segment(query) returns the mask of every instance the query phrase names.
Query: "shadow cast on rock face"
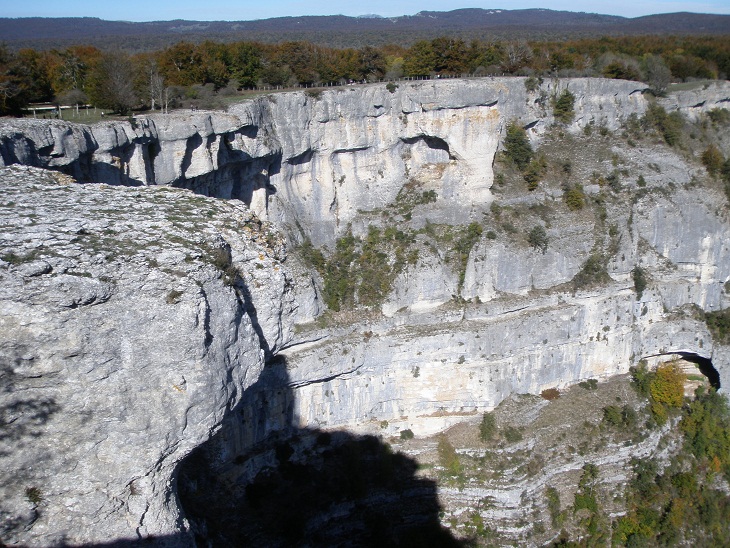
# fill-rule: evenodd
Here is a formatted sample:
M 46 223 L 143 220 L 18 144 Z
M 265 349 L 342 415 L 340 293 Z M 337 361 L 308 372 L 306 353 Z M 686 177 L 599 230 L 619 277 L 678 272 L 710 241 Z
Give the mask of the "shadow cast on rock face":
M 468 545 L 454 538 L 439 522 L 440 507 L 435 482 L 417 475 L 417 463 L 405 455 L 393 452 L 390 446 L 373 436 L 358 436 L 342 431 L 325 431 L 294 426 L 290 404 L 294 397 L 289 387 L 285 360 L 278 358 L 256 384 L 247 390 L 232 417 L 214 437 L 187 457 L 178 468 L 177 480 L 179 498 L 199 545 L 228 546 L 424 546 L 455 547 Z M 250 421 L 252 410 L 261 421 L 273 421 L 265 431 Z
M 38 471 L 42 471 L 49 457 L 49 451 L 38 448 L 38 441 L 45 433 L 46 424 L 62 409 L 53 397 L 44 396 L 40 390 L 33 390 L 32 386 L 38 377 L 29 367 L 19 353 L 0 348 L 0 492 L 6 493 L 13 492 L 24 493 L 29 503 L 42 494 L 39 485 Z M 6 505 L 7 499 L 0 497 L 0 546 L 4 546 L 2 539 L 12 537 L 17 533 L 31 527 L 38 517 L 38 512 L 36 508 L 26 512 L 19 511 L 17 507 Z M 25 370 L 26 375 L 17 373 L 16 369 Z

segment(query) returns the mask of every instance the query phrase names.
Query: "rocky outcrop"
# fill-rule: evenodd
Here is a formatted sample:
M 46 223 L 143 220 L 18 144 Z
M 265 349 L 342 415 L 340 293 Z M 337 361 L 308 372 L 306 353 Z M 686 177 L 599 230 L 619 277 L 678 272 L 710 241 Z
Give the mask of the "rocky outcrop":
M 359 433 L 396 434 L 408 429 L 421 437 L 491 409 L 508 396 L 624 373 L 641 358 L 685 352 L 714 360 L 723 384 L 730 383 L 727 350 L 715 344 L 693 308 L 716 310 L 730 305 L 729 225 L 724 194 L 704 178 L 700 165 L 655 143 L 596 142 L 572 163 L 571 183 L 580 184 L 597 212 L 568 212 L 558 181 L 528 194 L 495 186 L 493 164 L 508 122 L 519 120 L 535 143 L 548 139 L 553 121 L 550 97 L 567 87 L 576 97 L 574 121 L 558 131 L 576 139 L 598 127 L 608 135 L 648 106 L 641 84 L 596 79 L 549 81 L 531 93 L 520 79 L 486 79 L 402 83 L 392 92 L 382 85 L 263 97 L 232 107 L 228 113 L 181 113 L 85 127 L 56 121 L 3 121 L 0 125 L 1 162 L 51 168 L 84 181 L 131 187 L 64 184 L 47 171 L 13 167 L 2 169 L 1 351 L 6 390 L 0 402 L 8 431 L 0 457 L 5 536 L 15 543 L 42 545 L 157 536 L 175 543 L 189 542 L 188 527 L 175 499 L 175 466 L 186 454 L 216 433 L 204 454 L 225 481 L 238 485 L 281 457 L 273 446 L 250 450 L 271 436 L 345 428 Z M 322 317 L 314 273 L 284 254 L 283 239 L 329 247 L 348 229 L 363 237 L 369 225 L 409 229 L 417 258 L 403 267 L 379 310 Z M 692 114 L 727 104 L 728 84 L 713 87 L 702 106 L 693 97 L 672 95 L 663 104 Z M 452 258 L 453 228 L 475 220 L 486 227 L 462 263 Z M 601 255 L 602 278 L 581 285 L 574 282 L 591 255 Z M 523 233 L 535 223 L 544 227 L 550 244 L 544 249 L 531 248 Z M 403 209 L 404 191 L 431 192 L 436 202 Z M 619 168 L 623 179 L 610 194 L 592 174 Z M 636 293 L 631 272 L 640 265 L 650 280 L 642 295 Z M 496 201 L 511 217 L 499 220 L 491 205 Z
M 459 224 L 469 215 L 476 219 L 492 199 L 492 164 L 507 122 L 514 119 L 529 128 L 534 140 L 553 122 L 550 98 L 566 88 L 574 94 L 576 115 L 570 129 L 576 132 L 589 125 L 615 130 L 632 114 L 642 115 L 647 104 L 641 83 L 598 79 L 548 80 L 537 91 L 527 92 L 522 78 L 482 78 L 469 80 L 402 83 L 391 93 L 384 84 L 343 88 L 332 91 L 270 95 L 231 107 L 228 113 L 198 112 L 137 117 L 131 122 L 117 122 L 87 126 L 58 121 L 22 120 L 0 123 L 0 165 L 19 163 L 62 170 L 80 180 L 132 185 L 169 184 L 217 197 L 242 199 L 261 217 L 274 220 L 296 238 L 308 237 L 315 245 L 331 244 L 362 211 L 376 211 L 390 206 L 407 180 L 417 180 L 438 193 L 443 221 Z M 730 86 L 719 82 L 707 90 L 691 90 L 671 95 L 663 104 L 691 115 L 729 104 Z
M 294 311 L 290 288 L 292 282 L 283 265 L 282 242 L 239 202 L 221 202 L 171 188 L 117 188 L 104 185 L 77 185 L 50 171 L 16 167 L 0 169 L 2 235 L 0 239 L 0 358 L 2 382 L 0 397 L 0 506 L 3 543 L 42 546 L 156 538 L 172 546 L 193 545 L 177 502 L 174 471 L 178 462 L 219 428 L 222 419 L 260 375 L 266 356 L 287 341 Z
M 391 204 L 408 178 L 427 182 L 441 196 L 442 214 L 454 224 L 463 221 L 464 211 L 476 214 L 491 201 L 492 164 L 506 121 L 519 120 L 537 136 L 552 120 L 549 96 L 567 87 L 577 98 L 576 129 L 592 123 L 615 128 L 623 117 L 644 111 L 643 84 L 591 79 L 550 81 L 535 93 L 526 91 L 523 78 L 485 78 L 466 81 L 435 81 L 402 84 L 391 94 L 384 85 L 345 88 L 326 92 L 271 95 L 231 107 L 229 113 L 195 113 L 138 117 L 135 121 L 83 126 L 64 122 L 31 120 L 4 122 L 0 128 L 0 151 L 4 165 L 15 163 L 60 169 L 82 181 L 98 181 L 110 184 L 169 184 L 193 189 L 212 196 L 243 199 L 258 215 L 272 219 L 318 244 L 331 243 L 361 211 L 377 210 Z

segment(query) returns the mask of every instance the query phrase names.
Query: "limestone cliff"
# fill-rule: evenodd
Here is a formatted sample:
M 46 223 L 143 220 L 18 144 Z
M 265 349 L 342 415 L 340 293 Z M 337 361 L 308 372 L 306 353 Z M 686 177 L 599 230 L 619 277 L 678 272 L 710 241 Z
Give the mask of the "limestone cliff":
M 4 421 L 11 427 L 1 459 L 7 462 L 3 511 L 13 542 L 41 545 L 65 539 L 72 542 L 178 534 L 187 528 L 175 500 L 173 469 L 179 460 L 223 425 L 205 452 L 214 468 L 237 486 L 278 459 L 274 447 L 248 452 L 270 436 L 315 429 L 340 429 L 390 435 L 407 430 L 426 436 L 492 408 L 513 393 L 531 393 L 622 373 L 641 359 L 682 352 L 712 359 L 724 385 L 730 382 L 730 354 L 715 343 L 695 309 L 718 310 L 730 305 L 730 226 L 725 196 L 691 154 L 681 154 L 652 139 L 637 143 L 619 134 L 648 108 L 641 83 L 589 79 L 550 81 L 529 92 L 520 78 L 437 81 L 354 87 L 324 92 L 275 94 L 230 107 L 230 111 L 157 115 L 88 127 L 63 122 L 25 120 L 0 122 L 0 154 L 4 165 L 22 164 L 61 171 L 81 181 L 123 186 L 58 184 L 46 171 L 3 168 L 2 313 L 4 374 L 11 389 L 2 394 Z M 377 308 L 321 317 L 321 276 L 292 256 L 284 264 L 283 237 L 292 245 L 307 240 L 329 253 L 346 231 L 365 238 L 370 226 L 407 231 L 413 257 L 394 276 L 391 289 Z M 533 144 L 544 146 L 553 170 L 533 193 L 519 186 L 522 176 L 495 177 L 506 126 L 513 119 L 526 128 Z M 661 103 L 693 120 L 730 102 L 730 85 L 671 95 Z M 567 87 L 575 97 L 575 117 L 568 125 L 555 124 L 549 98 Z M 453 257 L 454 230 L 473 221 L 484 227 L 461 262 Z M 563 200 L 564 185 L 581 186 L 585 209 L 571 211 Z M 525 234 L 535 224 L 544 227 L 549 244 L 543 250 L 530 246 Z M 593 256 L 600 257 L 601 278 L 578 284 Z M 433 202 L 402 204 L 410 190 L 433 193 Z M 639 296 L 631 274 L 638 265 L 650 281 Z M 32 452 L 30 439 L 50 439 L 42 451 Z M 41 501 L 24 492 L 38 487 Z M 29 467 L 36 457 L 47 465 Z
M 179 460 L 214 433 L 227 413 L 259 376 L 266 352 L 272 352 L 288 338 L 293 306 L 279 238 L 237 202 L 220 202 L 170 188 L 115 188 L 104 185 L 77 185 L 58 174 L 33 168 L 13 167 L 0 170 L 2 236 L 0 240 L 0 358 L 2 382 L 0 397 L 0 506 L 3 543 L 40 546 L 159 538 L 173 546 L 192 545 L 176 497 L 174 470 Z

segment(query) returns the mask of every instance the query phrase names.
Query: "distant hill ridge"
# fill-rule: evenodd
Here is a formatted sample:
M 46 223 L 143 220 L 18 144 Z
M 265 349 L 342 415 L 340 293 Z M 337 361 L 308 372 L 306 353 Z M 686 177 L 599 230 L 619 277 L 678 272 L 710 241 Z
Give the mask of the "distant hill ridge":
M 12 47 L 52 47 L 74 43 L 85 43 L 106 46 L 119 47 L 118 39 L 109 43 L 108 39 L 139 38 L 142 44 L 126 44 L 131 49 L 159 47 L 162 42 L 168 43 L 184 39 L 195 41 L 210 39 L 222 41 L 249 40 L 272 42 L 287 40 L 306 40 L 334 46 L 351 45 L 394 43 L 407 44 L 419 39 L 427 39 L 446 34 L 475 39 L 487 33 L 504 38 L 553 39 L 560 36 L 575 37 L 599 34 L 610 35 L 666 34 L 715 35 L 730 34 L 730 15 L 683 13 L 662 14 L 631 18 L 600 14 L 539 9 L 508 10 L 468 8 L 444 12 L 423 11 L 416 14 L 389 18 L 372 15 L 353 17 L 340 15 L 322 16 L 281 17 L 251 21 L 194 21 L 180 20 L 145 22 L 109 21 L 96 18 L 0 18 L 0 40 Z

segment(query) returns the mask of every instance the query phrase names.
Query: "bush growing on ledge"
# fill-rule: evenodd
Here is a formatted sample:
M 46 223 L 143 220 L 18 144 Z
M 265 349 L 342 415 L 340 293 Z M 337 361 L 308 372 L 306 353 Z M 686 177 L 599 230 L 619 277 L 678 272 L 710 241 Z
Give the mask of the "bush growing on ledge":
M 726 309 L 724 310 L 704 313 L 704 318 L 708 328 L 712 334 L 714 340 L 721 343 L 730 343 L 730 309 Z
M 508 123 L 504 145 L 504 154 L 508 158 L 522 171 L 526 169 L 533 155 L 533 151 L 525 129 L 514 121 Z
M 463 286 L 469 254 L 483 233 L 483 227 L 477 222 L 471 222 L 466 228 L 462 228 L 457 235 L 452 254 L 456 261 L 458 267 L 459 283 L 459 290 Z
M 714 144 L 712 144 L 705 149 L 706 150 L 702 153 L 701 160 L 707 171 L 713 177 L 719 174 L 723 168 L 724 160 L 722 154 Z
M 634 287 L 637 294 L 637 299 L 639 300 L 642 298 L 643 292 L 646 288 L 648 282 L 646 273 L 641 267 L 637 265 L 632 271 L 632 276 L 634 283 Z
M 496 421 L 493 413 L 485 412 L 479 427 L 480 439 L 483 441 L 488 441 L 492 439 L 496 435 L 497 431 Z
M 539 181 L 544 177 L 547 169 L 547 163 L 544 155 L 539 155 L 538 157 L 531 160 L 524 171 L 523 178 L 528 184 L 528 190 L 532 191 L 537 189 Z
M 575 97 L 569 90 L 565 89 L 561 94 L 554 98 L 553 105 L 553 114 L 555 119 L 561 123 L 568 124 L 572 122 L 575 116 L 574 109 Z
M 573 279 L 573 285 L 575 289 L 579 289 L 609 282 L 611 278 L 606 268 L 604 256 L 597 254 L 592 254 L 585 262 L 580 270 Z
M 579 185 L 574 186 L 570 185 L 566 185 L 564 188 L 563 198 L 567 206 L 570 210 L 575 211 L 582 209 L 585 204 L 585 195 L 581 186 Z
M 351 230 L 336 241 L 335 251 L 327 260 L 321 251 L 312 248 L 311 244 L 306 241 L 300 248 L 300 252 L 306 263 L 317 268 L 324 280 L 323 299 L 330 310 L 337 312 L 344 309 L 352 309 L 359 305 L 370 307 L 378 306 L 391 290 L 393 281 L 399 272 L 408 264 L 415 264 L 418 259 L 418 250 L 408 248 L 414 242 L 412 233 L 401 231 L 394 227 L 388 227 L 383 231 L 371 225 L 364 240 L 354 237 Z
M 654 129 L 661 134 L 667 144 L 673 146 L 678 145 L 682 134 L 683 119 L 681 114 L 677 111 L 667 114 L 666 110 L 661 106 L 655 103 L 651 103 L 648 107 L 646 112 L 642 120 L 642 124 L 646 127 Z
M 439 437 L 437 448 L 439 463 L 451 476 L 459 476 L 462 472 L 462 466 L 458 455 L 454 447 L 444 435 Z
M 542 251 L 543 254 L 545 254 L 548 247 L 548 237 L 545 228 L 541 225 L 537 225 L 532 228 L 528 234 L 528 242 L 534 249 Z
M 598 382 L 597 379 L 587 379 L 589 380 L 579 382 L 579 386 L 587 390 L 597 390 L 598 386 Z

